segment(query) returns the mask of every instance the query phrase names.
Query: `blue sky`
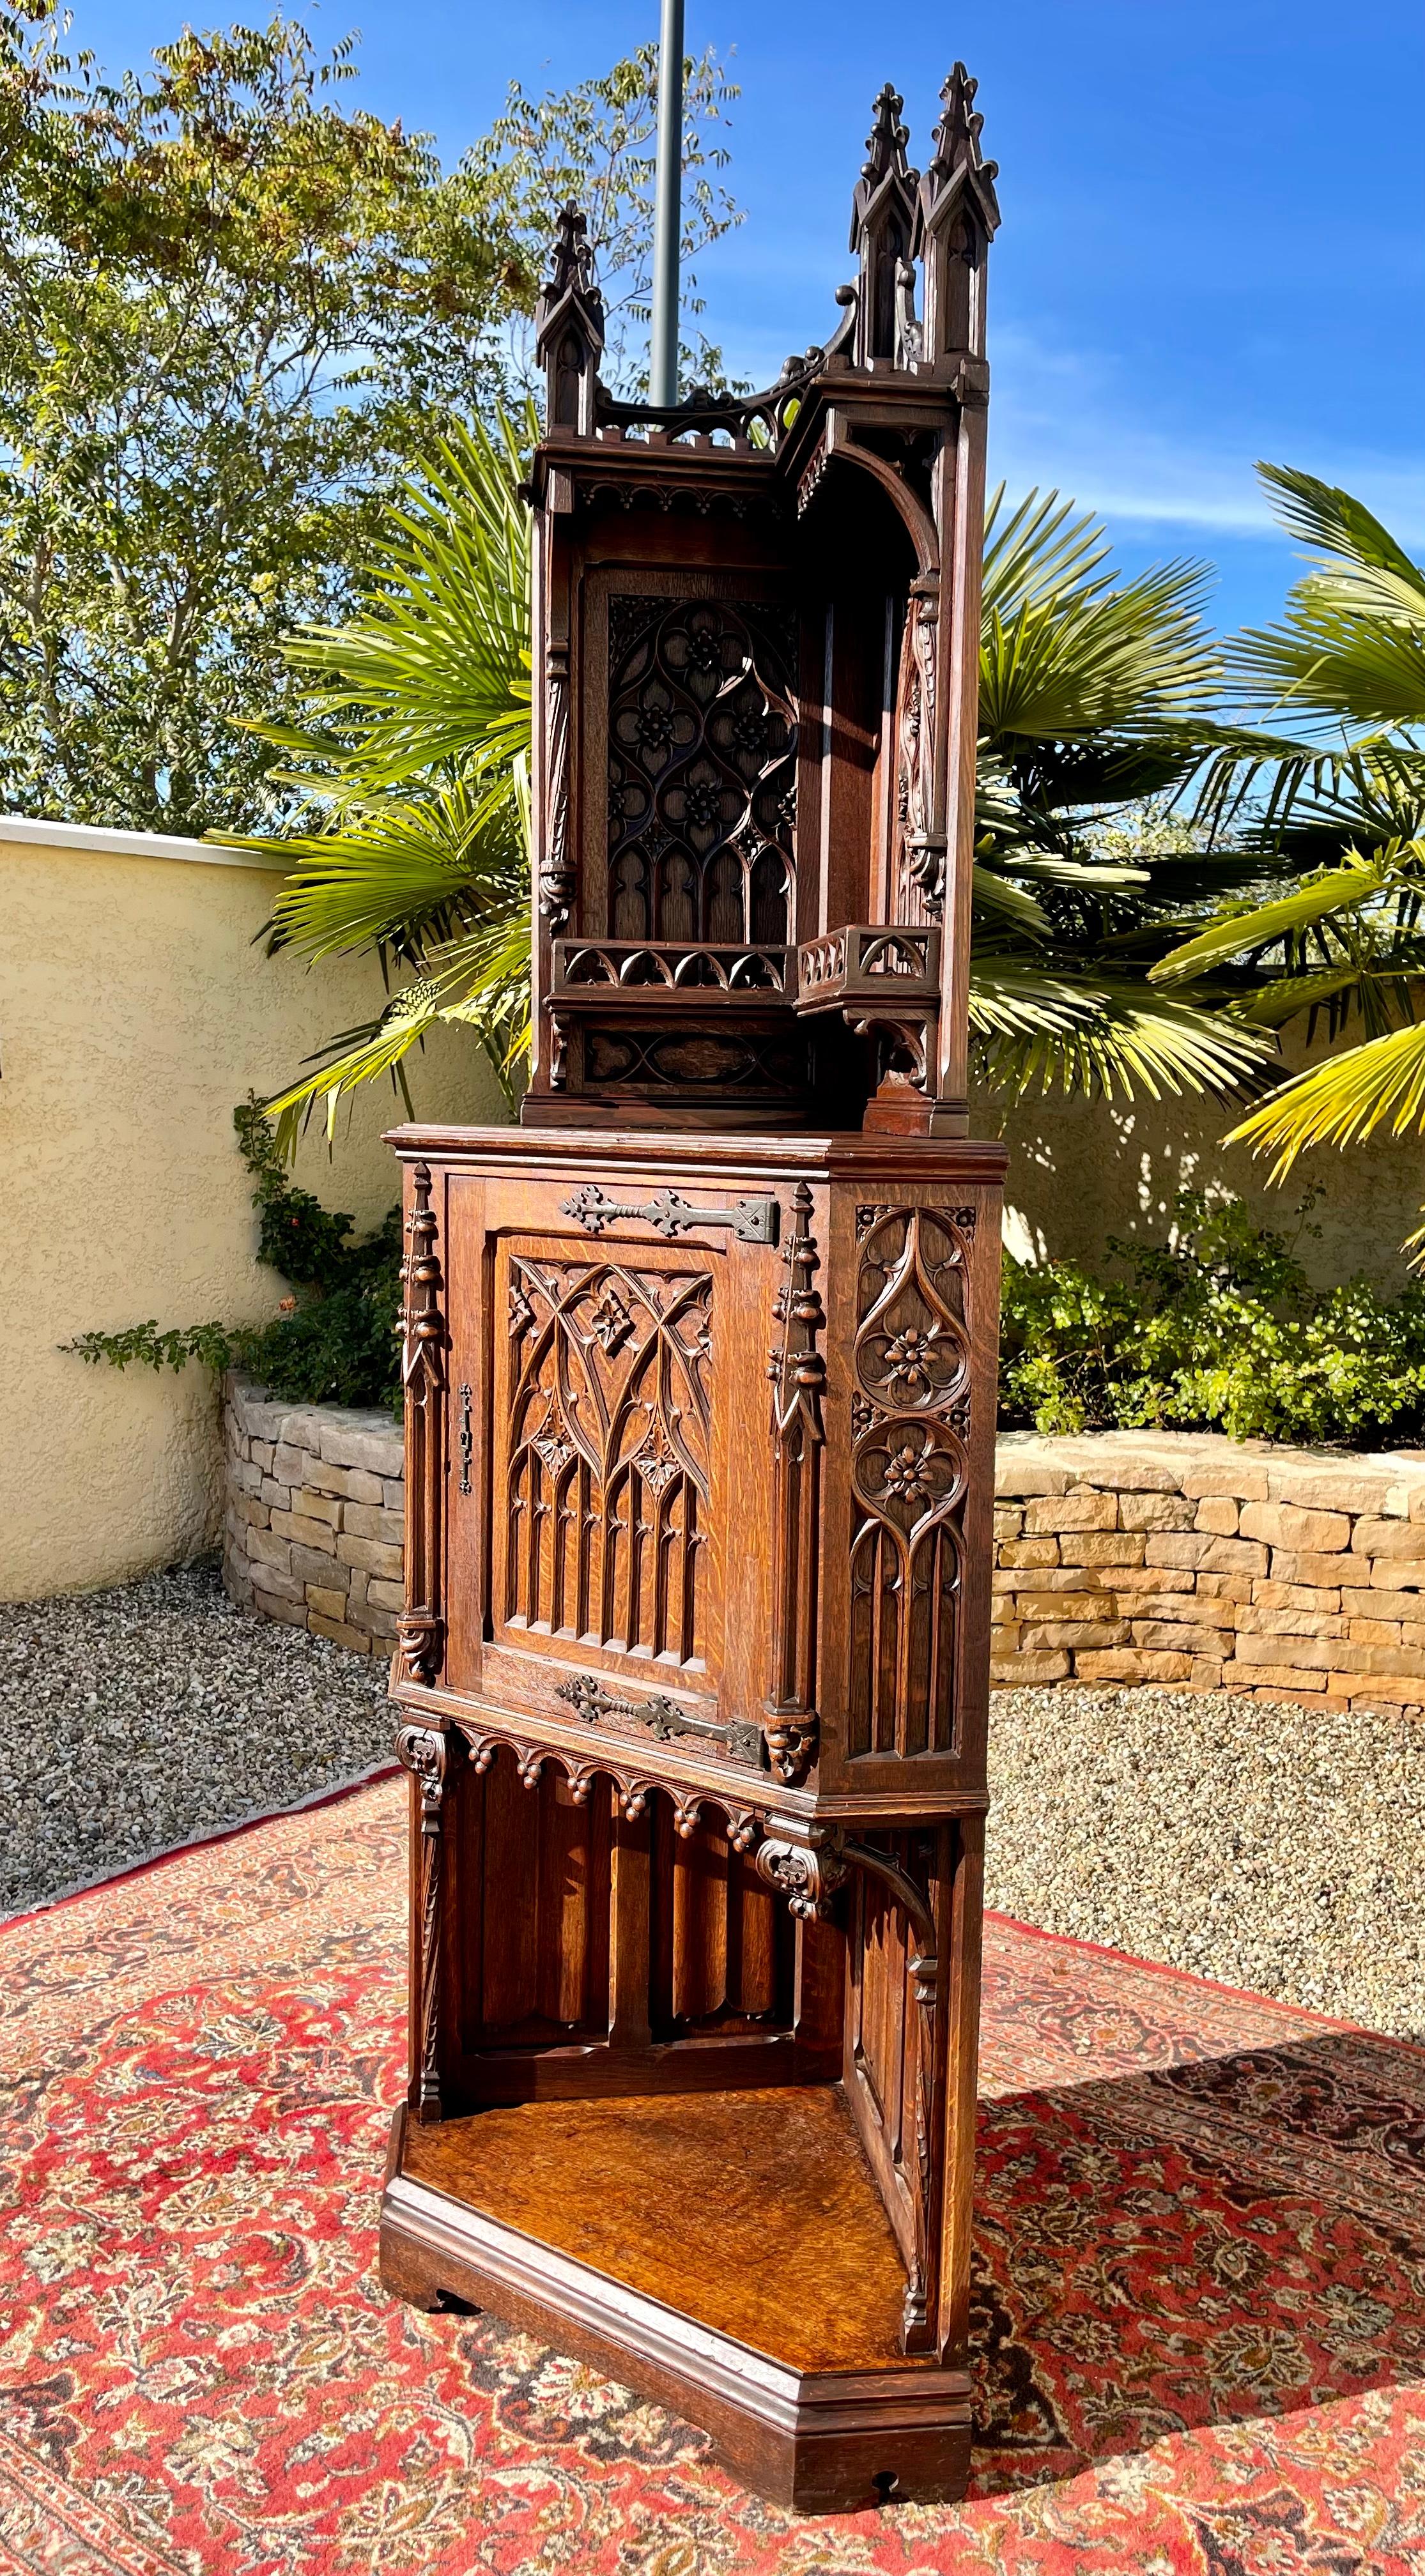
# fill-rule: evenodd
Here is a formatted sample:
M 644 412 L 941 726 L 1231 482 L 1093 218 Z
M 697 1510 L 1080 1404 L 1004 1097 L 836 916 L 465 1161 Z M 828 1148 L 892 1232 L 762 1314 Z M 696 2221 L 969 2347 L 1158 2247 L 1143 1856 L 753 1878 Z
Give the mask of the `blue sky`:
M 994 255 L 991 303 L 993 466 L 1016 488 L 1054 484 L 1104 513 L 1125 566 L 1192 551 L 1218 567 L 1213 619 L 1224 626 L 1273 615 L 1294 566 L 1291 548 L 1273 532 L 1251 470 L 1257 456 L 1303 466 L 1358 491 L 1417 553 L 1425 554 L 1425 352 L 1420 120 L 1425 90 L 1425 12 L 1411 0 L 998 0 L 949 9 L 901 0 L 687 0 L 689 46 L 726 52 L 743 94 L 732 113 L 733 184 L 748 221 L 701 265 L 709 328 L 734 371 L 767 382 L 788 350 L 824 336 L 835 318 L 832 289 L 847 274 L 846 219 L 875 91 L 889 77 L 905 94 L 913 160 L 923 161 L 940 81 L 957 53 L 979 78 L 987 151 L 998 159 L 1004 224 Z M 432 131 L 450 160 L 496 113 L 509 79 L 563 88 L 657 31 L 658 0 L 325 0 L 312 19 L 324 40 L 361 27 L 362 95 L 380 113 Z M 115 70 L 175 30 L 184 0 L 75 0 L 75 34 Z

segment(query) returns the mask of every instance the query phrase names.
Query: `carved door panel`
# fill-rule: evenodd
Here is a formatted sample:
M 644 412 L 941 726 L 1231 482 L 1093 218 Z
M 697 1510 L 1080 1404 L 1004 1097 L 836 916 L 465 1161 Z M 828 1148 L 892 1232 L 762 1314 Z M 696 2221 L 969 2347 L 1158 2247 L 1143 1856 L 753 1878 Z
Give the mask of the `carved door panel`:
M 556 1179 L 460 1175 L 451 1185 L 451 1456 L 447 1549 L 450 1638 L 446 1686 L 491 1707 L 590 1728 L 591 1746 L 619 1736 L 655 1757 L 660 1746 L 728 1765 L 763 1767 L 762 1727 L 775 1689 L 769 1551 L 743 1545 L 744 1533 L 768 1528 L 774 1460 L 767 1366 L 786 1269 L 779 1240 L 790 1210 L 774 1191 L 711 1187 L 707 1232 L 696 1224 L 698 1202 L 664 1185 L 659 1169 L 602 1176 L 594 1156 Z M 639 1205 L 613 1213 L 614 1190 Z
M 494 1268 L 493 1436 L 491 1445 L 492 1629 L 494 1639 L 582 1656 L 590 1649 L 657 1663 L 695 1684 L 717 1676 L 720 1638 L 713 1530 L 715 1451 L 711 1374 L 714 1283 L 710 1258 L 695 1251 L 574 1245 L 566 1238 L 525 1235 L 500 1241 Z
M 894 1893 L 868 1873 L 858 1873 L 847 1912 L 849 1988 L 845 2038 L 847 2099 L 908 2269 L 904 2325 L 907 2350 L 925 2349 L 932 2336 L 943 2156 L 940 2103 L 944 2078 L 946 1995 L 922 1978 L 921 1940 Z M 877 1847 L 920 1890 L 932 1915 L 944 1915 L 937 1891 L 951 1869 L 947 1827 L 875 1838 Z

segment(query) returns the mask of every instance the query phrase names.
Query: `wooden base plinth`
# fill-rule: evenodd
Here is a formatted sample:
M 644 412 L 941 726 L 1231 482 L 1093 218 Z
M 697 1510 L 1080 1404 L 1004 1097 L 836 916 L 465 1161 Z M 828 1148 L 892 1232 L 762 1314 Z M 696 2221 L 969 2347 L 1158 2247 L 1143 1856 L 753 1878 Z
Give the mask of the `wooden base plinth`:
M 710 2433 L 732 2469 L 756 2490 L 803 2511 L 851 2511 L 887 2500 L 954 2501 L 964 2494 L 969 2465 L 970 2397 L 967 2374 L 899 2351 L 904 2268 L 837 2086 L 528 2104 L 421 2127 L 398 2112 L 381 2221 L 381 2272 L 389 2291 L 431 2310 L 451 2295 L 488 2309 L 648 2395 Z

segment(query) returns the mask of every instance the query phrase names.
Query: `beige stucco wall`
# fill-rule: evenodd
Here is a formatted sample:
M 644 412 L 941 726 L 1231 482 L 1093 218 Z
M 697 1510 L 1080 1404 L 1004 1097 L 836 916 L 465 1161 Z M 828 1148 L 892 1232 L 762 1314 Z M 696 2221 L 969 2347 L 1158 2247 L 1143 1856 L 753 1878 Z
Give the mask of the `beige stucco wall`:
M 270 1092 L 331 1034 L 375 1016 L 384 994 L 373 962 L 331 960 L 312 969 L 253 947 L 280 878 L 244 855 L 152 836 L 0 821 L 0 1408 L 0 1600 L 95 1586 L 196 1552 L 215 1536 L 220 1513 L 218 1393 L 208 1372 L 91 1368 L 56 1346 L 85 1329 L 263 1319 L 283 1291 L 256 1258 L 250 1178 L 237 1152 L 230 1112 L 250 1091 Z M 395 1167 L 380 1132 L 404 1112 L 382 1084 L 341 1115 L 333 1159 L 318 1132 L 304 1143 L 297 1178 L 369 1227 L 398 1196 Z M 413 1060 L 410 1081 L 418 1114 L 479 1120 L 502 1116 L 498 1089 L 472 1039 L 449 1029 Z
M 1315 1186 L 1322 1192 L 1308 1220 L 1320 1236 L 1301 1235 L 1298 1248 L 1310 1276 L 1325 1285 L 1359 1272 L 1398 1289 L 1408 1276 L 1399 1245 L 1420 1223 L 1425 1191 L 1425 1155 L 1418 1137 L 1305 1155 L 1282 1187 L 1268 1185 L 1269 1164 L 1220 1141 L 1243 1113 L 1200 1102 L 1139 1099 L 1129 1104 L 1056 1097 L 1012 1101 L 982 1093 L 975 1105 L 974 1132 L 1002 1136 L 1009 1148 L 1006 1241 L 1020 1258 L 1067 1257 L 1096 1263 L 1109 1235 L 1154 1242 L 1165 1239 L 1173 1200 L 1179 1188 L 1211 1188 L 1246 1200 L 1260 1222 L 1291 1237 L 1303 1197 Z M 1283 1073 L 1315 1059 L 1289 1043 Z

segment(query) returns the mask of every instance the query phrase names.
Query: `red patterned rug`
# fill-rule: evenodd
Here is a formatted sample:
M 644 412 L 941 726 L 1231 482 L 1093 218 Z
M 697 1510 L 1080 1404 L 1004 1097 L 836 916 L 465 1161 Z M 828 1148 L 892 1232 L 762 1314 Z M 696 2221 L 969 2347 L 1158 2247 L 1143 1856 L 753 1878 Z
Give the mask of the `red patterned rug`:
M 579 2570 L 579 2576 L 930 2576 L 930 2571 L 1147 2571 L 1147 2576 L 1420 2576 L 1425 2567 L 1425 2052 L 995 1920 L 990 1926 L 979 2206 L 978 2454 L 971 2502 L 806 2522 L 748 2496 L 712 2462 L 702 2435 L 486 2319 L 422 2317 L 383 2298 L 373 2273 L 379 2172 L 398 2069 L 403 1803 L 393 1781 L 187 1854 L 0 1930 L 6 2116 L 0 2275 L 0 2568 L 48 2576 L 279 2576 Z

